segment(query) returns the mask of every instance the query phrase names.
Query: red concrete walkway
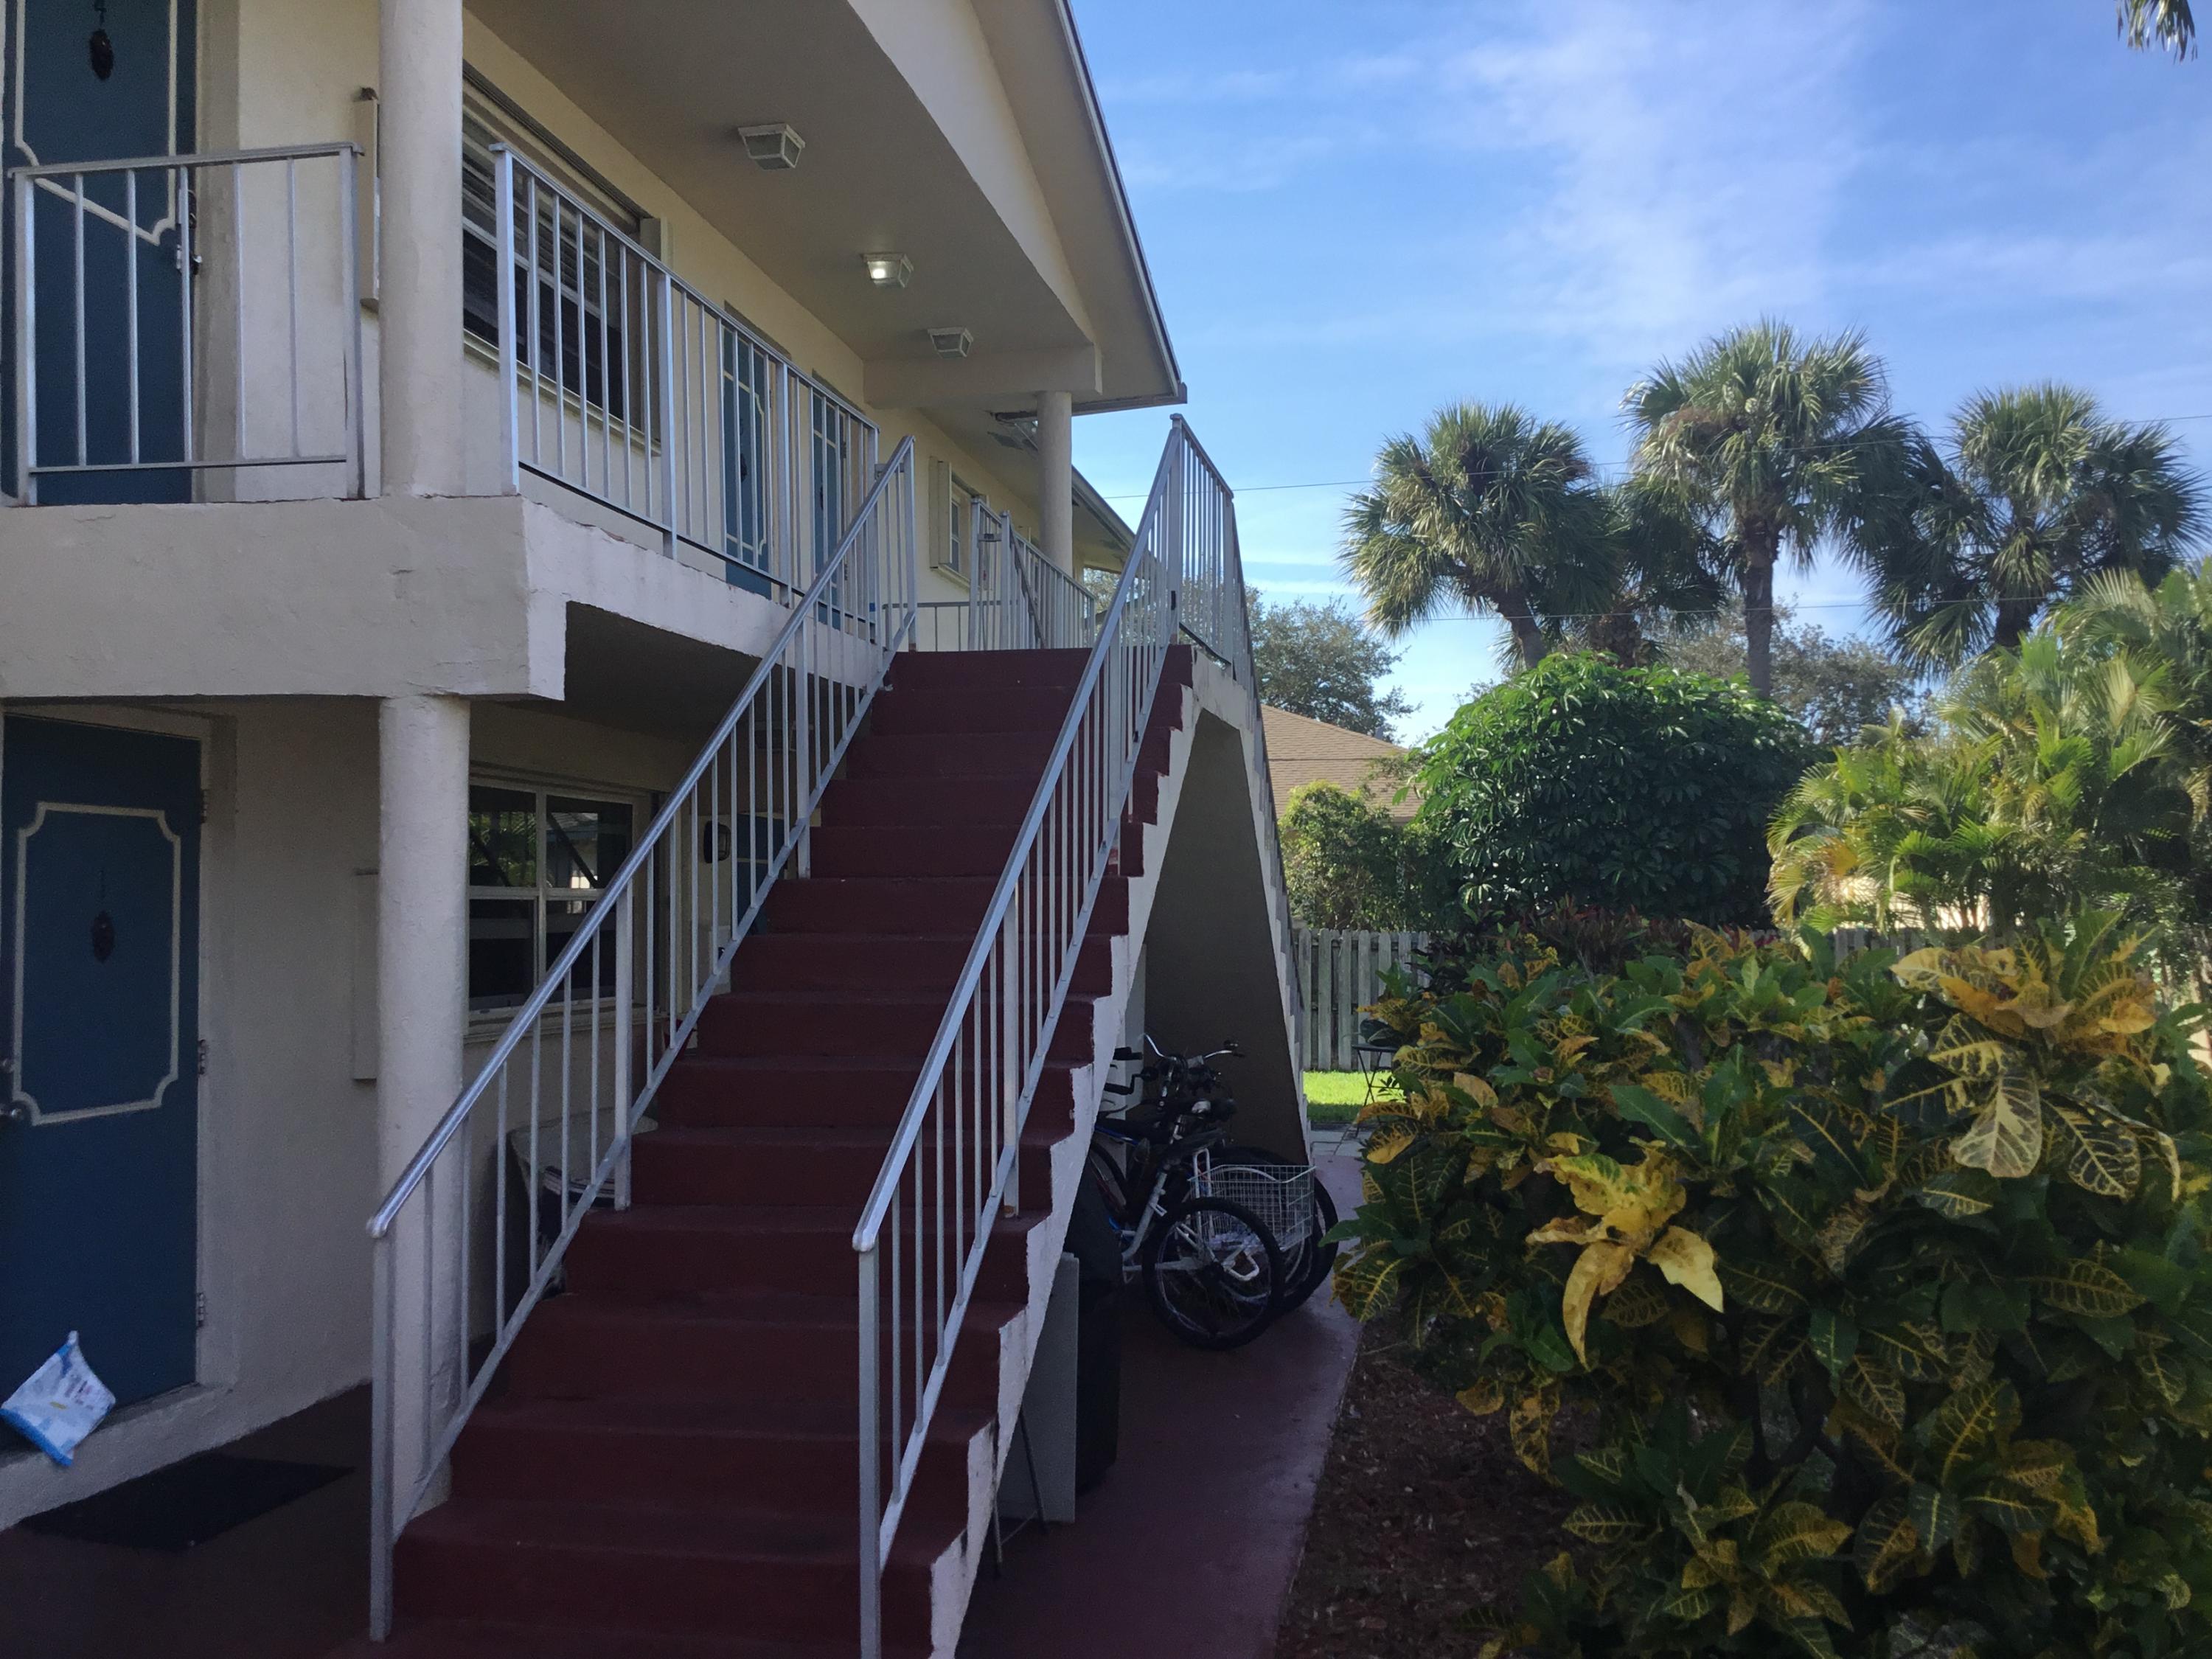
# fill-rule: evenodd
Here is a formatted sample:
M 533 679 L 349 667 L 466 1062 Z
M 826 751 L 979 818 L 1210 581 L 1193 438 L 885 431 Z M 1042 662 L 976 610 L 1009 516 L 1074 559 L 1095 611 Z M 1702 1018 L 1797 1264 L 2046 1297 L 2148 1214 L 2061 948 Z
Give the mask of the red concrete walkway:
M 1340 1401 L 1357 1347 L 1358 1327 L 1324 1290 L 1246 1348 L 1228 1353 L 1201 1352 L 1177 1343 L 1159 1327 L 1137 1291 L 1124 1309 L 1120 1460 L 1101 1486 L 1079 1501 L 1077 1523 L 1042 1534 L 1029 1528 L 1008 1543 L 1004 1576 L 994 1580 L 987 1566 L 971 1601 L 959 1659 L 1064 1659 L 1137 1654 L 1175 1659 L 1271 1659 Z M 1339 1157 L 1322 1166 L 1340 1210 L 1358 1204 L 1357 1164 Z

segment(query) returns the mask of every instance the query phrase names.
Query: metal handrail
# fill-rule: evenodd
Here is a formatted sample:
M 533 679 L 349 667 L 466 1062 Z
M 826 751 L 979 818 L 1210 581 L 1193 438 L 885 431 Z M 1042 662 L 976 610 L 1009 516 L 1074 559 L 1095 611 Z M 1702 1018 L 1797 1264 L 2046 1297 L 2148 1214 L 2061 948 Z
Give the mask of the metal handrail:
M 16 167 L 7 173 L 14 194 L 17 504 L 38 505 L 40 478 L 129 473 L 242 473 L 245 469 L 343 466 L 347 494 L 365 494 L 364 401 L 357 236 L 358 145 L 336 142 Z M 301 184 L 302 163 L 332 162 L 338 224 L 331 249 L 339 347 L 343 367 L 335 418 L 306 407 Z M 64 459 L 48 459 L 40 428 L 38 209 L 42 198 L 69 210 L 69 313 Z M 250 439 L 249 356 L 282 351 L 287 438 L 258 447 Z M 200 420 L 201 377 L 223 349 L 228 350 L 232 454 L 208 453 L 209 422 Z M 264 216 L 248 205 L 248 180 L 282 171 L 282 249 L 249 258 L 249 235 L 258 241 Z M 95 378 L 120 374 L 128 430 L 97 443 L 88 414 Z M 228 337 L 215 333 L 216 317 L 203 314 L 201 263 L 221 247 L 231 287 Z M 125 237 L 120 283 L 101 278 L 96 300 L 88 276 L 88 224 Z M 142 296 L 143 254 L 173 240 L 175 307 Z M 279 273 L 283 290 L 277 326 L 261 330 L 247 286 Z M 151 224 L 141 222 L 141 174 L 155 174 L 161 210 Z M 119 203 L 87 193 L 89 181 L 120 179 Z M 228 198 L 203 183 L 208 174 L 228 174 Z M 173 420 L 173 429 L 147 430 L 149 413 Z M 334 443 L 308 436 L 337 427 Z M 118 342 L 123 355 L 118 371 L 111 360 Z
M 896 654 L 913 635 L 918 576 L 913 441 L 902 441 L 707 744 L 507 1026 L 486 1060 L 399 1176 L 368 1224 L 374 1250 L 371 1565 L 371 1632 L 380 1639 L 391 1626 L 392 1545 L 422 1500 L 586 1214 L 611 1182 L 617 1207 L 628 1206 L 629 1152 L 635 1127 L 686 1044 L 780 874 L 793 864 L 806 871 L 810 819 Z M 491 1346 L 480 1357 L 472 1351 L 471 1204 L 477 1183 L 471 1125 L 489 1101 L 497 1114 L 491 1182 L 495 1219 L 506 1213 L 510 1072 L 528 1047 L 530 1216 L 526 1284 L 509 1306 L 505 1232 L 494 1233 Z M 404 1506 L 398 1499 L 398 1223 L 418 1206 L 422 1307 L 420 1355 L 422 1446 Z M 540 1252 L 535 1190 L 546 1167 L 539 1159 L 547 1028 L 556 1025 L 562 1225 Z M 449 1156 L 459 1164 L 451 1276 L 441 1279 L 439 1170 Z M 602 1059 L 611 1058 L 613 1123 L 604 1155 L 599 1144 Z M 646 1049 L 642 1077 L 636 1076 L 633 1018 L 641 1000 Z M 573 1086 L 579 1061 L 589 1065 L 580 1137 Z M 463 1385 L 449 1410 L 436 1397 L 449 1363 Z M 688 857 L 714 846 L 711 893 Z M 588 1143 L 582 1184 L 571 1181 L 570 1153 L 580 1137 Z M 614 1026 L 608 1057 L 601 1054 L 599 1015 L 610 1000 Z M 587 1040 L 574 1035 L 580 980 L 586 985 Z M 736 851 L 739 834 L 756 858 L 741 888 Z M 441 1284 L 452 1328 L 439 1331 Z
M 1256 752 L 1257 773 L 1264 788 L 1272 773 L 1267 749 L 1264 714 L 1252 649 L 1249 611 L 1241 570 L 1241 540 L 1233 511 L 1228 513 L 1214 596 L 1200 593 L 1201 619 L 1210 615 L 1212 638 L 1191 624 L 1192 605 L 1182 606 L 1182 631 L 1216 659 L 1249 691 L 1249 726 Z M 1277 819 L 1271 805 L 1260 814 L 1265 853 L 1273 876 L 1273 919 L 1284 948 L 1291 984 L 1294 1048 L 1303 1053 L 1304 1011 L 1298 958 L 1293 946 L 1295 922 L 1291 909 Z M 1233 493 L 1222 473 L 1180 413 L 1170 420 L 1188 444 L 1192 457 L 1226 501 L 1233 501 Z M 1217 649 L 1216 640 L 1226 635 L 1227 650 Z M 1187 582 L 1186 597 L 1199 585 Z
M 791 598 L 845 519 L 841 504 L 864 492 L 880 445 L 878 429 L 853 403 L 813 376 L 546 173 L 503 144 L 493 144 L 494 201 L 502 446 L 513 491 L 527 471 L 660 531 L 667 554 L 688 545 L 725 562 L 732 578 Z
M 951 1003 L 925 1059 L 921 1073 L 853 1237 L 854 1249 L 864 1252 L 875 1247 L 896 1188 L 896 1167 L 911 1153 L 919 1137 L 936 1073 L 940 1074 L 957 1038 L 959 1006 L 973 999 L 980 985 L 994 932 L 1004 922 L 1027 856 L 1031 852 L 1081 725 L 1089 695 L 1097 690 L 1105 654 L 1117 641 L 1130 592 L 1141 568 L 1134 555 L 1125 570 L 1040 781 L 1017 832 L 1013 846 L 950 1000 Z
M 957 573 L 967 581 L 968 593 L 959 599 L 924 601 L 921 608 L 931 626 L 916 635 L 919 647 L 925 650 L 1089 649 L 1097 635 L 1099 605 L 1089 590 L 1046 558 L 1040 549 L 1014 531 L 1010 513 L 992 513 L 979 497 L 972 498 L 966 568 Z
M 1233 510 L 1209 463 L 1197 514 L 1190 513 L 1194 444 L 1180 422 L 1171 432 L 1129 557 L 889 1152 L 854 1231 L 859 1299 L 860 1624 L 864 1659 L 878 1659 L 882 1648 L 881 1581 L 997 1215 L 1018 1203 L 1019 1140 L 1121 823 L 1194 553 L 1203 568 Z M 927 1326 L 921 1316 L 933 1297 L 937 1318 Z M 910 1231 L 912 1262 L 900 1254 Z M 891 1491 L 882 1489 L 887 1453 Z M 912 1373 L 912 1417 L 904 1395 Z M 903 1213 L 911 1184 L 911 1226 Z
M 1096 599 L 1077 580 L 1050 562 L 1040 549 L 1012 532 L 1010 520 L 1006 526 L 1010 562 L 1037 645 L 1051 649 L 1089 645 L 1095 640 L 1097 624 Z

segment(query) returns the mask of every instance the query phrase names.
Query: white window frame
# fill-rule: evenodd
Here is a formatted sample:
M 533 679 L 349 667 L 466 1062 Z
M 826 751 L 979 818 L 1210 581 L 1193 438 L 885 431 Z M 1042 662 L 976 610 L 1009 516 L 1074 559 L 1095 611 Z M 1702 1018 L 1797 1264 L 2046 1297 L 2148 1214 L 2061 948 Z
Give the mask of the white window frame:
M 514 903 L 530 900 L 532 965 L 531 990 L 542 981 L 553 953 L 548 949 L 547 907 L 550 902 L 581 898 L 594 903 L 603 896 L 603 888 L 549 887 L 545 848 L 550 799 L 557 798 L 584 802 L 599 807 L 620 806 L 630 811 L 630 849 L 651 824 L 652 799 L 634 790 L 574 780 L 472 769 L 468 781 L 471 796 L 479 788 L 532 796 L 534 811 L 532 855 L 535 880 L 531 887 L 468 884 L 470 944 L 475 938 L 474 905 L 478 900 Z M 479 997 L 471 988 L 467 996 L 467 1018 L 471 1026 L 502 1027 L 532 993 L 528 989 L 517 997 Z M 575 1000 L 578 1008 L 596 1008 L 606 1000 L 595 990 Z M 602 884 L 615 873 L 610 869 L 599 872 Z M 474 847 L 470 849 L 471 869 L 475 866 Z
M 947 462 L 939 462 L 940 510 L 935 516 L 938 532 L 933 538 L 931 568 L 963 584 L 974 581 L 977 517 L 992 512 L 988 493 L 968 483 Z

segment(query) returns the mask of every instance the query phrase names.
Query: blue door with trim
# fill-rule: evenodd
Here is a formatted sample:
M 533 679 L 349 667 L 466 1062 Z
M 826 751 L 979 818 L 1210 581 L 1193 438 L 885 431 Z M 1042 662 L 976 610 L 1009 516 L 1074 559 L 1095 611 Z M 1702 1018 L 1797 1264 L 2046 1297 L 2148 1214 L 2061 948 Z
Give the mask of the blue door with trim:
M 10 1390 L 76 1329 L 91 1366 L 125 1404 L 194 1381 L 197 1243 L 199 750 L 195 742 L 169 736 L 12 715 L 0 722 L 0 1028 L 6 1034 L 6 1070 L 0 1073 L 0 1395 Z
M 188 345 L 183 248 L 188 221 L 198 217 L 177 173 L 140 172 L 134 194 L 119 173 L 88 175 L 80 216 L 71 179 L 44 180 L 33 191 L 37 464 L 106 470 L 41 474 L 38 497 L 44 502 L 184 501 L 191 498 L 191 472 L 179 468 L 131 466 L 131 462 L 177 462 L 186 459 L 185 391 Z M 7 167 L 168 155 L 191 150 L 195 115 L 196 0 L 23 0 L 9 8 L 3 83 Z M 6 306 L 0 353 L 11 374 L 16 339 L 15 280 L 15 191 L 10 184 L 0 216 L 4 229 Z M 16 487 L 15 403 L 12 392 L 0 402 L 0 474 Z

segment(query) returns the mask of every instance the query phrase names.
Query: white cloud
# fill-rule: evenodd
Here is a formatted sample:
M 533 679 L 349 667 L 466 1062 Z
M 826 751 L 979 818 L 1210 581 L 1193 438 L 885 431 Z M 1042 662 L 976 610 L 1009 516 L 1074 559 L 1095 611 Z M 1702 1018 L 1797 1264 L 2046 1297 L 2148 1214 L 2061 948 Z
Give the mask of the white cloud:
M 1477 155 L 1504 154 L 1547 181 L 1539 203 L 1469 241 L 1485 249 L 1516 312 L 1552 330 L 1576 335 L 1611 361 L 1640 364 L 1747 315 L 1817 303 L 1824 293 L 1823 246 L 1863 150 L 1849 84 L 1869 31 L 1864 0 L 1813 7 L 1778 6 L 1767 0 L 1583 0 L 1582 4 L 1526 7 L 1524 30 L 1445 56 L 1437 75 L 1445 100 L 1430 123 L 1430 142 Z

